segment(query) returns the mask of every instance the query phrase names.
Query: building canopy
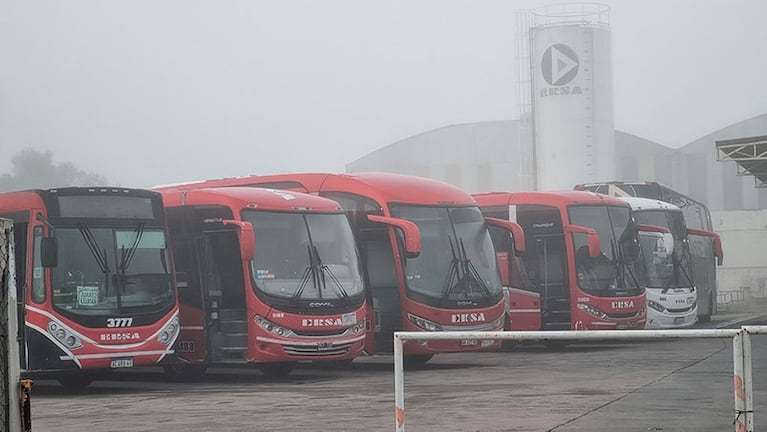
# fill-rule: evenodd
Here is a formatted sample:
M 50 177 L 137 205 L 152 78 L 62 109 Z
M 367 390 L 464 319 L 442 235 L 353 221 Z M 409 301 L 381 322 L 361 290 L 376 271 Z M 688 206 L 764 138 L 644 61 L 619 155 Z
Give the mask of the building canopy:
M 718 161 L 733 161 L 737 163 L 739 168 L 738 171 L 740 175 L 749 175 L 755 177 L 757 187 L 767 187 L 767 136 L 751 137 L 716 141 L 717 157 Z

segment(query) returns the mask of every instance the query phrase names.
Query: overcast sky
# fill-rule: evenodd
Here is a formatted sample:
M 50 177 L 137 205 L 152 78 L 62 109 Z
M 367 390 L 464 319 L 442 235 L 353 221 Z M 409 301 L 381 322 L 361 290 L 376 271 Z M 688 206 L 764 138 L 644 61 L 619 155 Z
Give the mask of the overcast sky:
M 0 18 L 0 152 L 12 154 L 27 147 L 53 151 L 57 160 L 67 160 L 125 186 L 140 186 L 224 176 L 295 171 L 344 171 L 344 164 L 402 138 L 448 124 L 515 118 L 514 11 L 537 7 L 551 2 L 498 0 L 306 1 L 281 0 L 203 1 L 79 1 L 4 1 Z M 737 121 L 767 112 L 766 1 L 629 1 L 610 1 L 613 37 L 615 128 L 676 147 Z M 0 173 L 8 171 L 9 163 L 0 160 Z

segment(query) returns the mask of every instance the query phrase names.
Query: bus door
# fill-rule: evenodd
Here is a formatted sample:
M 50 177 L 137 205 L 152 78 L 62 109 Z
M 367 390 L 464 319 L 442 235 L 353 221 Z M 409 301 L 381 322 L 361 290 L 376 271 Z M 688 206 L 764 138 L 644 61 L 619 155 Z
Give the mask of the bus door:
M 179 300 L 180 305 L 179 316 L 181 323 L 181 330 L 174 349 L 179 356 L 190 362 L 196 363 L 203 362 L 206 357 L 205 353 L 206 349 L 203 302 L 202 298 L 201 269 L 195 247 L 196 242 L 195 238 L 185 236 L 173 238 L 173 253 L 175 265 Z
M 550 234 L 538 236 L 535 243 L 538 266 L 537 282 L 538 290 L 541 295 L 542 321 L 543 329 L 550 330 L 570 330 L 570 295 L 567 285 L 566 273 L 563 271 L 565 267 L 565 247 L 563 234 Z
M 571 329 L 570 308 L 570 294 L 567 280 L 565 239 L 561 217 L 559 209 L 553 206 L 526 204 L 516 205 L 516 219 L 525 231 L 527 250 L 522 256 L 522 260 L 530 280 L 541 297 L 541 325 L 543 330 L 567 330 Z
M 358 241 L 365 270 L 366 281 L 370 291 L 369 300 L 371 300 L 374 313 L 374 320 L 372 324 L 374 328 L 374 340 L 366 340 L 366 348 L 370 353 L 370 348 L 374 346 L 375 352 L 393 352 L 393 333 L 402 328 L 402 308 L 395 262 L 389 233 L 390 229 L 385 227 L 362 228 L 358 233 Z
M 236 230 L 222 229 L 203 232 L 195 241 L 195 248 L 199 258 L 203 305 L 205 316 L 204 324 L 206 337 L 206 349 L 207 361 L 215 363 L 242 363 L 248 361 L 248 326 L 241 256 Z

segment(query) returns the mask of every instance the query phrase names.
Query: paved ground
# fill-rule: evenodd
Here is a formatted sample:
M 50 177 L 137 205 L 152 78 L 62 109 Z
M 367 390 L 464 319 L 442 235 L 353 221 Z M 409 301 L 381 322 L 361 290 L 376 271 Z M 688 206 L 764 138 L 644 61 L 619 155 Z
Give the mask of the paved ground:
M 406 372 L 407 427 L 409 431 L 716 431 L 733 430 L 732 352 L 729 340 L 690 340 L 629 344 L 576 345 L 555 353 L 534 345 L 511 352 L 443 355 L 436 357 L 425 370 Z M 254 431 L 258 430 L 281 431 L 376 431 L 393 429 L 393 385 L 391 356 L 360 358 L 346 370 L 300 369 L 286 380 L 268 380 L 254 369 L 213 369 L 202 384 L 166 383 L 157 369 L 116 374 L 110 380 L 97 382 L 83 394 L 68 394 L 56 382 L 37 380 L 33 392 L 33 431 Z M 767 337 L 754 339 L 754 369 L 757 430 L 767 428 L 767 409 L 760 415 L 767 393 Z M 749 315 L 720 316 L 711 326 L 737 325 Z M 747 323 L 767 324 L 767 316 Z

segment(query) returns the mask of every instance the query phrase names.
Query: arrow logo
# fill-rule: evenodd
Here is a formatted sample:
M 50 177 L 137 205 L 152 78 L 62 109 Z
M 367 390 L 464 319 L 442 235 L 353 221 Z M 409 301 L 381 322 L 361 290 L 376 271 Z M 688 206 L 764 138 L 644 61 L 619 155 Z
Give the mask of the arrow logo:
M 579 66 L 578 58 L 576 54 L 569 46 L 562 44 L 554 44 L 547 49 L 544 53 L 541 64 L 541 71 L 544 78 L 547 83 L 553 86 L 561 86 L 566 84 L 573 80 L 577 74 Z

